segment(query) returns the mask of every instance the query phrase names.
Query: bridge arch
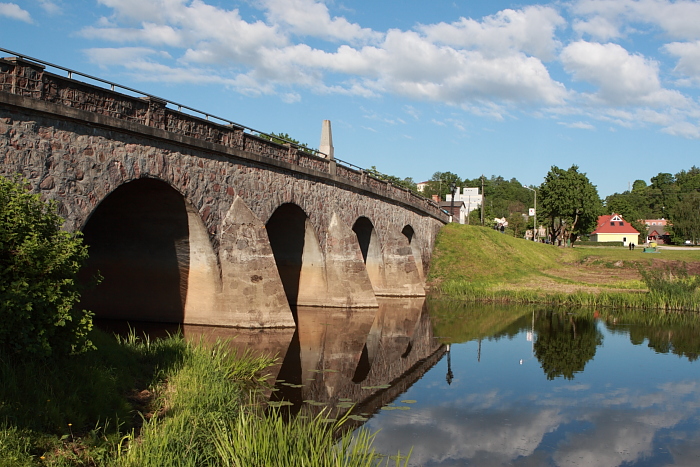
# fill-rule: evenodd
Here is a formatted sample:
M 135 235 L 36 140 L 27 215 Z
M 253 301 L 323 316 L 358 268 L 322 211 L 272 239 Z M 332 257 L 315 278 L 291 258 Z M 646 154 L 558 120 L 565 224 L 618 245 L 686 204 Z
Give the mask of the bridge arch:
M 183 322 L 187 297 L 191 251 L 189 238 L 190 230 L 187 203 L 184 197 L 167 183 L 153 178 L 141 178 L 121 185 L 108 194 L 94 209 L 83 226 L 84 242 L 88 245 L 90 256 L 82 277 L 89 278 L 99 274 L 103 278 L 100 284 L 83 294 L 82 305 L 95 311 L 97 317 L 148 321 Z
M 385 287 L 384 270 L 384 263 L 380 238 L 378 233 L 370 219 L 364 216 L 360 216 L 355 222 L 352 228 L 356 235 L 367 271 L 369 278 L 374 290 L 378 290 Z
M 402 229 L 402 233 L 407 239 L 413 255 L 420 278 L 424 280 L 424 276 L 425 272 L 422 259 L 422 248 L 414 230 L 411 225 L 407 225 Z
M 307 214 L 298 205 L 291 203 L 284 203 L 277 208 L 270 217 L 266 224 L 266 228 L 270 244 L 284 290 L 290 305 L 323 305 L 327 292 L 327 286 L 324 256 L 313 226 Z

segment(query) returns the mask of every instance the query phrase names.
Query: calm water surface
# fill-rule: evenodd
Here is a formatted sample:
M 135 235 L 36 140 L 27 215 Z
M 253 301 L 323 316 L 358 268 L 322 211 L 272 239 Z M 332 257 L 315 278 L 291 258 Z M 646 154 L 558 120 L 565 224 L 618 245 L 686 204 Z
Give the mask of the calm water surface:
M 274 367 L 269 404 L 282 406 L 294 412 L 324 413 L 331 421 L 354 405 L 346 430 L 364 426 L 377 433 L 374 443 L 378 451 L 389 454 L 411 450 L 411 465 L 434 466 L 627 466 L 700 465 L 700 364 L 696 360 L 700 352 L 700 321 L 694 316 L 659 317 L 655 314 L 575 312 L 542 308 L 461 305 L 414 299 L 381 301 L 379 310 L 350 310 L 306 308 L 297 309 L 297 329 L 251 331 L 208 327 L 184 326 L 184 335 L 233 338 L 233 346 L 280 355 L 279 364 Z
M 449 351 L 433 368 L 394 401 L 398 406 L 401 400 L 415 400 L 408 410 L 382 411 L 365 424 L 372 430 L 381 430 L 376 437 L 377 449 L 388 454 L 413 445 L 412 464 L 428 466 L 490 465 L 557 466 L 623 466 L 700 465 L 700 365 L 696 360 L 700 346 L 700 332 L 695 318 L 671 319 L 664 324 L 648 324 L 648 317 L 613 315 L 604 318 L 534 309 L 513 320 L 521 311 L 500 308 L 476 309 L 462 308 L 458 313 L 468 317 L 462 324 L 443 307 L 435 314 L 443 316 L 439 326 L 442 341 L 451 343 Z M 503 314 L 502 326 L 495 325 L 487 318 L 490 313 Z

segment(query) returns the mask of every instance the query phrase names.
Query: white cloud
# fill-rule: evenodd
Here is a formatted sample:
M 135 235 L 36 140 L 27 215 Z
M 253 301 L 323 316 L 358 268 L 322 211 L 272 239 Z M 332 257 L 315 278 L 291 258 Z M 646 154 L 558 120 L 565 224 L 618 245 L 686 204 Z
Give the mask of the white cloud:
M 663 132 L 674 136 L 679 136 L 690 139 L 700 139 L 700 125 L 695 124 L 685 121 L 681 121 L 668 126 L 662 129 Z
M 639 23 L 643 25 L 650 25 L 658 27 L 671 37 L 690 40 L 700 38 L 700 2 L 684 0 L 676 1 L 664 0 L 578 0 L 573 3 L 572 9 L 574 13 L 592 18 L 599 18 L 590 21 L 607 21 L 611 25 L 616 24 Z
M 158 23 L 163 23 L 169 15 L 177 14 L 183 11 L 188 0 L 157 0 L 153 1 L 133 0 L 98 0 L 98 3 L 110 8 L 114 11 L 114 16 L 116 20 L 125 21 L 131 24 L 139 24 L 143 21 L 150 21 Z M 195 0 L 193 3 L 202 3 Z
M 664 45 L 664 48 L 668 53 L 678 58 L 678 61 L 674 71 L 688 77 L 697 84 L 700 84 L 700 40 L 693 42 L 676 42 Z
M 659 78 L 659 68 L 658 63 L 639 54 L 631 54 L 621 46 L 611 43 L 603 44 L 579 41 L 568 45 L 561 53 L 561 59 L 566 71 L 573 75 L 574 79 L 590 83 L 598 87 L 599 91 L 592 97 L 608 105 L 646 105 L 653 106 L 686 105 L 686 100 L 680 93 L 662 88 Z
M 4 16 L 16 20 L 23 21 L 29 23 L 34 23 L 29 12 L 23 9 L 14 3 L 0 3 L 0 16 Z
M 494 99 L 512 103 L 534 103 L 561 104 L 567 95 L 564 86 L 552 80 L 547 69 L 539 59 L 525 54 L 551 56 L 558 43 L 553 38 L 554 30 L 564 21 L 552 8 L 532 7 L 519 11 L 510 10 L 486 19 L 480 28 L 482 44 L 473 43 L 475 50 L 435 44 L 428 36 L 414 31 L 389 30 L 386 34 L 379 34 L 337 17 L 332 18 L 326 5 L 310 0 L 296 0 L 290 3 L 279 0 L 263 0 L 269 23 L 244 21 L 237 10 L 224 10 L 197 0 L 188 3 L 183 0 L 161 0 L 143 5 L 135 0 L 99 0 L 115 10 L 112 17 L 82 31 L 84 37 L 104 39 L 116 43 L 134 43 L 185 50 L 178 59 L 182 64 L 218 66 L 273 86 L 284 85 L 300 86 L 321 93 L 336 93 L 372 96 L 389 92 L 420 100 L 436 101 L 461 106 L 481 106 Z M 334 51 L 325 51 L 303 43 L 293 44 L 288 31 L 334 40 L 375 42 L 358 48 L 343 43 Z M 505 30 L 508 37 L 502 45 L 498 45 L 500 34 Z M 334 73 L 333 83 L 329 83 L 328 73 Z
M 403 110 L 415 120 L 419 120 L 420 118 L 420 111 L 413 106 L 409 105 L 404 105 Z
M 123 48 L 94 48 L 83 50 L 91 62 L 103 67 L 117 63 L 125 66 L 132 61 L 141 61 L 150 56 L 158 55 L 159 51 L 144 47 L 127 47 Z
M 512 52 L 522 52 L 546 60 L 553 58 L 556 50 L 560 44 L 555 35 L 556 30 L 566 24 L 565 20 L 551 7 L 535 5 L 526 7 L 517 11 L 509 9 L 501 11 L 494 15 L 486 17 L 481 21 L 464 18 L 450 24 L 442 23 L 431 25 L 422 25 L 418 28 L 426 37 L 427 41 L 463 48 L 480 50 L 484 55 L 499 55 Z
M 375 31 L 332 14 L 331 6 L 318 0 L 256 0 L 249 5 L 261 9 L 264 20 L 244 18 L 240 10 L 198 0 L 97 0 L 112 13 L 81 31 L 82 36 L 128 47 L 89 52 L 93 60 L 103 66 L 118 65 L 144 80 L 152 80 L 155 70 L 163 74 L 163 81 L 218 83 L 247 95 L 276 94 L 284 102 L 300 102 L 305 91 L 325 95 L 348 95 L 374 98 L 391 93 L 411 101 L 427 101 L 451 105 L 476 116 L 499 120 L 516 117 L 518 109 L 554 114 L 566 111 L 580 120 L 561 124 L 591 130 L 595 120 L 631 128 L 654 125 L 669 133 L 693 138 L 698 105 L 692 99 L 663 85 L 660 77 L 668 75 L 661 62 L 614 44 L 578 40 L 563 47 L 558 36 L 565 31 L 566 21 L 554 6 L 528 6 L 518 10 L 509 9 L 477 20 L 462 18 L 451 23 L 423 24 L 408 30 Z M 664 29 L 678 26 L 680 35 L 692 36 L 692 24 L 681 21 L 696 8 L 692 3 L 661 0 L 578 0 L 570 6 L 572 27 L 577 34 L 608 41 L 621 38 L 641 23 Z M 686 82 L 700 84 L 700 41 L 670 43 L 662 49 L 677 59 L 676 73 Z M 547 65 L 556 56 L 574 81 L 572 90 L 553 78 Z M 650 13 L 652 5 L 660 8 L 658 18 Z M 613 113 L 623 108 L 629 115 Z
M 494 57 L 488 57 L 477 51 L 460 50 L 445 46 L 438 46 L 421 37 L 417 33 L 391 30 L 378 52 L 373 55 L 374 71 L 380 75 L 377 80 L 383 89 L 415 99 L 438 101 L 456 105 L 491 99 L 513 102 L 544 102 L 549 104 L 562 103 L 567 95 L 563 85 L 552 80 L 546 68 L 540 60 L 517 53 Z
M 54 2 L 50 0 L 38 0 L 41 7 L 45 12 L 51 15 L 56 15 L 62 13 L 61 7 Z
M 93 39 L 100 39 L 118 43 L 138 42 L 156 46 L 161 45 L 175 47 L 183 45 L 181 34 L 170 26 L 164 25 L 157 25 L 153 23 L 143 23 L 141 28 L 98 27 L 89 27 L 85 28 L 80 32 L 84 36 Z
M 340 40 L 354 42 L 360 42 L 375 41 L 381 39 L 381 34 L 353 23 L 348 22 L 345 18 L 339 17 L 331 18 L 329 10 L 324 3 L 312 0 L 260 0 L 267 10 L 266 15 L 272 24 L 286 24 L 294 34 L 333 40 Z
M 245 74 L 240 74 L 232 78 L 224 77 L 209 69 L 189 67 L 174 67 L 159 63 L 153 58 L 169 58 L 166 53 L 147 48 L 137 47 L 127 47 L 123 48 L 96 48 L 84 50 L 90 61 L 100 66 L 119 64 L 131 73 L 138 76 L 140 80 L 168 83 L 217 84 L 232 88 L 244 94 L 253 96 L 275 94 L 274 87 Z M 290 101 L 294 100 L 293 92 L 283 96 L 283 100 Z
M 580 121 L 578 122 L 574 122 L 570 123 L 566 122 L 558 122 L 559 125 L 565 126 L 569 128 L 575 129 L 579 129 L 594 130 L 595 128 L 592 124 L 585 122 Z
M 588 20 L 583 20 L 577 19 L 573 21 L 572 28 L 581 36 L 587 34 L 593 38 L 602 41 L 606 41 L 613 39 L 620 38 L 622 35 L 617 25 L 612 23 L 610 20 L 600 16 L 596 16 Z

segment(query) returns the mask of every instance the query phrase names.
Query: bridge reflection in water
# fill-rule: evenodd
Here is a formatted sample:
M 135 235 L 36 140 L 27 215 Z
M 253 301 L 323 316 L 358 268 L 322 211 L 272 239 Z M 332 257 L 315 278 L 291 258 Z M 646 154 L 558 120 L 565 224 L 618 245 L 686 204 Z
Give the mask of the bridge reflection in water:
M 305 409 L 312 413 L 318 413 L 325 408 L 331 419 L 341 415 L 354 405 L 353 414 L 357 415 L 346 424 L 345 429 L 353 429 L 405 391 L 440 360 L 445 352 L 445 346 L 434 337 L 425 298 L 379 298 L 379 309 L 348 309 L 313 307 L 296 307 L 297 328 L 250 329 L 189 325 L 171 325 L 160 323 L 130 323 L 135 330 L 153 338 L 181 330 L 186 338 L 195 340 L 201 337 L 207 342 L 230 339 L 230 345 L 240 352 L 250 351 L 263 355 L 278 355 L 278 363 L 269 369 L 273 386 L 269 394 L 270 403 L 290 403 L 289 409 L 293 414 Z M 121 332 L 129 327 L 123 322 L 97 322 L 104 329 Z

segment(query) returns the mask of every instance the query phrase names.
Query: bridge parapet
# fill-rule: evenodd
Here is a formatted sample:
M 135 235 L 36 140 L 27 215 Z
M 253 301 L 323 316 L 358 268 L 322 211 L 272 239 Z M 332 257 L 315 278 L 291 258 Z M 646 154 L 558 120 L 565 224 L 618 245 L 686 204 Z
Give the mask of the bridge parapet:
M 243 151 L 267 158 L 327 174 L 341 181 L 346 180 L 352 185 L 359 186 L 372 192 L 414 207 L 444 222 L 448 218 L 435 202 L 389 182 L 377 179 L 367 174 L 361 169 L 357 170 L 344 165 L 337 159 L 331 160 L 290 144 L 279 144 L 245 131 L 251 129 L 234 123 L 222 124 L 203 118 L 182 111 L 169 108 L 170 101 L 147 95 L 136 97 L 115 91 L 115 84 L 109 89 L 72 79 L 73 72 L 69 71 L 67 77 L 48 72 L 42 64 L 19 57 L 0 58 L 0 91 L 111 117 Z

